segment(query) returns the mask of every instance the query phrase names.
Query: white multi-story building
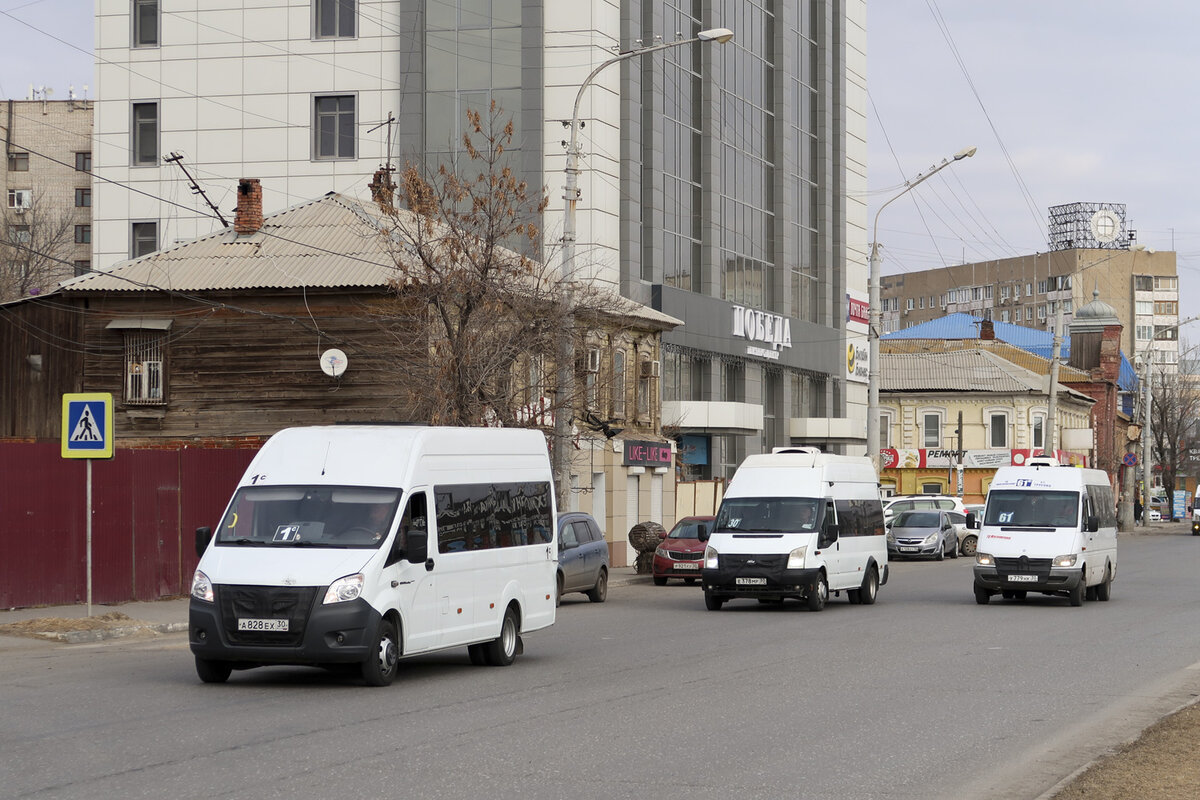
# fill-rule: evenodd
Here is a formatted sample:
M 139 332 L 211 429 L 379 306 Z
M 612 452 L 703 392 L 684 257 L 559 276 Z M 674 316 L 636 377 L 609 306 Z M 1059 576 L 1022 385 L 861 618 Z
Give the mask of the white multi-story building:
M 492 99 L 513 116 L 518 139 L 510 157 L 530 185 L 546 187 L 551 209 L 544 226 L 549 254 L 562 233 L 563 144 L 576 93 L 591 72 L 617 53 L 722 27 L 734 31 L 733 41 L 689 44 L 630 59 L 600 72 L 581 99 L 582 149 L 576 264 L 629 297 L 686 321 L 663 337 L 663 360 L 644 369 L 659 385 L 664 423 L 678 444 L 686 477 L 727 477 L 745 455 L 792 442 L 862 453 L 866 411 L 866 0 L 721 0 L 263 0 L 214 4 L 145 0 L 98 0 L 97 83 L 94 263 L 101 267 L 209 232 L 221 223 L 201 198 L 190 191 L 181 164 L 228 219 L 238 178 L 260 178 L 266 213 L 334 191 L 366 199 L 373 173 L 382 166 L 443 161 L 459 149 L 466 108 L 486 109 Z M 619 424 L 619 408 L 597 409 Z

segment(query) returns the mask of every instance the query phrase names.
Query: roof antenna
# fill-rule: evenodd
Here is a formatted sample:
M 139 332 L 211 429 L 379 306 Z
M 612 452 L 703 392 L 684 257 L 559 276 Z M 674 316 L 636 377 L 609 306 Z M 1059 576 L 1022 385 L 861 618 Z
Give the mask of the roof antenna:
M 392 131 L 392 125 L 395 121 L 393 113 L 389 110 L 388 118 L 379 124 L 368 130 L 368 134 L 386 125 L 388 129 L 387 136 L 387 142 L 385 154 L 385 164 L 380 167 L 390 173 L 394 170 L 391 161 Z
M 183 155 L 173 150 L 170 155 L 163 158 L 164 162 L 169 163 L 175 163 L 183 172 L 189 182 L 189 187 L 193 194 L 199 194 L 214 213 L 222 224 L 224 228 L 229 228 L 229 223 L 223 216 L 216 205 L 210 200 L 205 192 L 197 183 L 182 163 Z

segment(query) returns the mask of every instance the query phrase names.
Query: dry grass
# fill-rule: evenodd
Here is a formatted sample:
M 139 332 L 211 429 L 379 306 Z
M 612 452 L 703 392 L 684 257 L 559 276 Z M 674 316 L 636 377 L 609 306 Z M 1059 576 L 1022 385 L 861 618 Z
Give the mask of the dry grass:
M 96 630 L 137 625 L 138 621 L 121 612 L 109 612 L 99 616 L 75 618 L 47 617 L 27 620 L 0 625 L 0 634 L 14 635 L 35 638 L 59 638 L 58 634 L 76 631 Z
M 1148 797 L 1157 800 L 1194 800 L 1200 796 L 1200 704 L 1193 704 L 1148 728 L 1139 739 L 1093 765 L 1054 796 L 1053 800 L 1143 800 Z

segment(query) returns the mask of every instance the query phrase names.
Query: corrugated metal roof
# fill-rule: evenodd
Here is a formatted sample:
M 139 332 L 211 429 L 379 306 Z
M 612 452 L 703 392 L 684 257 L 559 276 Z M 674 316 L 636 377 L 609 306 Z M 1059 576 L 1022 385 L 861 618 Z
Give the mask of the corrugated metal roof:
M 981 350 L 998 355 L 1035 374 L 1045 376 L 1049 374 L 1050 368 L 1049 360 L 1014 345 L 995 340 L 927 339 L 902 339 L 881 341 L 881 353 L 908 353 L 949 352 L 967 350 Z M 1060 363 L 1059 381 L 1066 383 L 1089 382 L 1091 377 L 1088 372 Z
M 880 339 L 889 340 L 920 339 L 948 339 L 977 340 L 982 319 L 967 313 L 957 312 L 884 335 Z M 1048 360 L 1053 352 L 1053 333 L 1006 322 L 992 321 L 995 339 L 1015 346 Z M 1122 351 L 1118 380 L 1118 387 L 1123 391 L 1137 391 L 1138 381 L 1135 371 Z M 1060 356 L 1064 363 L 1070 357 L 1070 335 L 1063 332 Z
M 398 275 L 393 255 L 403 248 L 383 235 L 384 219 L 377 209 L 332 192 L 317 200 L 301 203 L 265 218 L 262 228 L 254 234 L 240 237 L 232 227 L 119 264 L 108 270 L 92 272 L 62 283 L 63 293 L 168 291 L 187 292 L 317 288 L 383 288 Z M 607 306 L 613 313 L 666 329 L 684 324 L 682 320 L 614 294 Z
M 881 352 L 880 357 L 880 391 L 935 391 L 1003 394 L 1024 393 L 1043 394 L 1046 390 L 1047 379 L 996 354 L 976 349 L 966 349 L 943 352 L 895 353 Z M 1092 403 L 1092 399 L 1059 383 L 1058 392 Z

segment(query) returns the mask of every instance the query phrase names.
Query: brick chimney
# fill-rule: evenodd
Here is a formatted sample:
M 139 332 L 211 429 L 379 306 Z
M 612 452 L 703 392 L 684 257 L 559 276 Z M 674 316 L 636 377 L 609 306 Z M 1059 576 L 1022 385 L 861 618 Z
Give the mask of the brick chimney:
M 992 319 L 983 319 L 980 323 L 980 331 L 979 336 L 980 340 L 995 340 L 994 326 Z
M 248 179 L 244 178 L 239 181 L 237 193 L 237 205 L 235 213 L 234 229 L 239 236 L 251 235 L 259 231 L 263 224 L 262 191 L 259 179 Z

